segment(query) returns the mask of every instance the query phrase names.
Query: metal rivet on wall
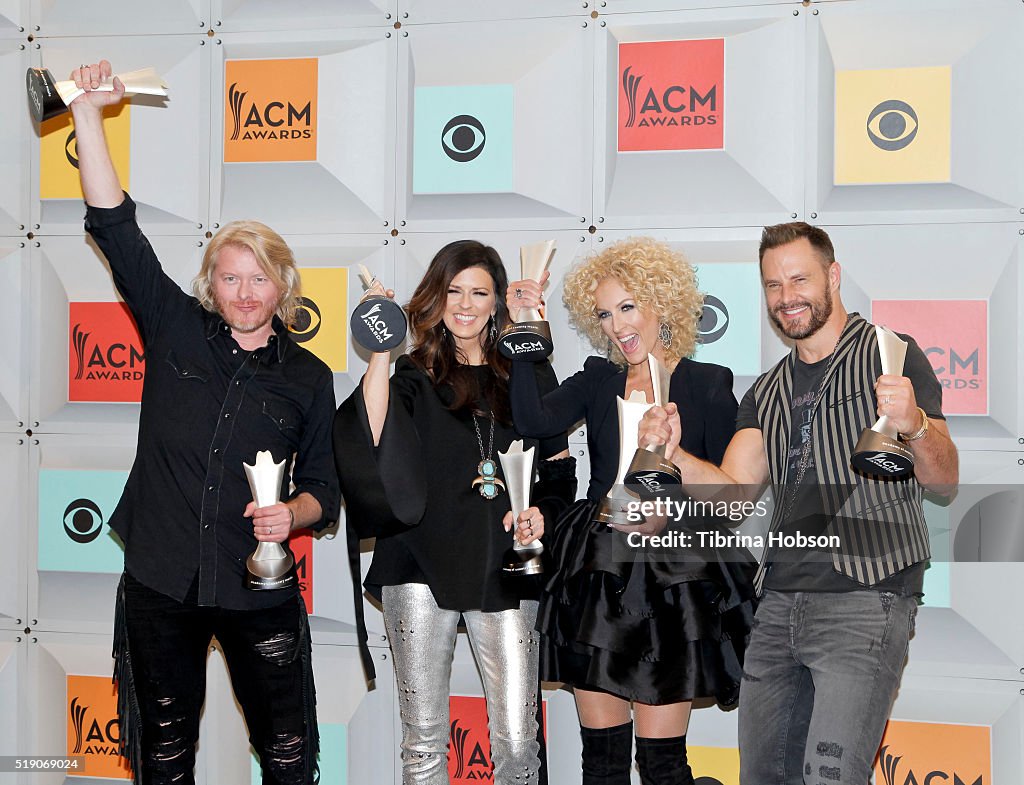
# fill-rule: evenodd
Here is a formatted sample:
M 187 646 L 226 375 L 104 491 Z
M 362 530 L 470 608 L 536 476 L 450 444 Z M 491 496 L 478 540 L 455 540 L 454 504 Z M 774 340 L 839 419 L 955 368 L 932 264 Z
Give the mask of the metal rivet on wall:
M 790 214 L 792 219 L 796 219 L 798 216 L 798 214 L 794 212 Z
M 812 219 L 816 219 L 817 218 L 817 214 L 816 212 L 812 212 L 810 215 L 810 216 Z

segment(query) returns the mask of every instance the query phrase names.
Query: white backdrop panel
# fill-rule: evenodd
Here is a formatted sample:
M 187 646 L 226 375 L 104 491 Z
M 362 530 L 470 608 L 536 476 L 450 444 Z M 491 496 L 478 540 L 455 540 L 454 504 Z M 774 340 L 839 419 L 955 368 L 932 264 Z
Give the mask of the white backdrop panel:
M 7 345 L 0 355 L 0 431 L 24 431 L 28 417 L 29 375 L 28 334 L 29 309 L 27 296 L 29 287 L 27 238 L 0 238 L 0 334 L 4 335 Z
M 1022 239 L 1017 226 L 1009 224 L 955 224 L 939 226 L 828 227 L 844 271 L 843 297 L 846 308 L 870 318 L 873 301 L 896 301 L 887 313 L 904 310 L 885 319 L 894 329 L 911 334 L 925 350 L 944 385 L 944 406 L 952 436 L 961 449 L 1018 449 L 1017 439 L 1024 433 L 1020 370 L 1024 365 L 1020 305 L 1024 288 L 1020 267 Z M 909 301 L 935 301 L 936 307 L 918 305 L 919 313 L 909 313 Z M 965 398 L 962 384 L 976 384 L 976 391 Z M 977 367 L 971 358 L 978 349 Z M 974 307 L 972 301 L 988 305 Z
M 159 3 L 139 3 L 132 0 L 105 0 L 101 10 L 88 4 L 77 3 L 72 0 L 33 0 L 32 5 L 32 26 L 39 36 L 122 35 L 164 33 L 190 33 L 205 29 L 209 14 L 210 0 L 163 0 Z
M 108 59 L 117 73 L 153 65 L 169 85 L 169 99 L 135 96 L 127 108 L 130 126 L 128 191 L 139 205 L 139 220 L 145 230 L 155 234 L 186 234 L 205 227 L 208 212 L 210 121 L 210 46 L 206 36 L 118 36 L 103 38 L 44 38 L 41 51 L 33 51 L 33 66 L 46 66 L 58 80 L 63 79 L 85 59 Z M 41 199 L 38 190 L 32 204 L 32 218 L 45 234 L 81 235 L 84 206 L 78 197 Z M 40 149 L 38 133 L 32 136 L 32 159 L 39 163 Z M 52 168 L 67 167 L 65 160 L 55 160 Z
M 594 213 L 608 228 L 753 225 L 789 220 L 802 212 L 802 145 L 804 12 L 772 6 L 754 8 L 702 10 L 672 13 L 632 14 L 601 19 L 596 50 L 595 85 L 595 154 Z M 661 149 L 653 136 L 628 152 L 620 152 L 619 101 L 624 99 L 619 44 L 642 42 L 691 41 L 707 39 L 724 39 L 724 70 L 714 78 L 724 86 L 725 99 L 717 108 L 724 129 L 720 149 Z M 670 101 L 685 102 L 677 88 L 689 89 L 688 74 L 661 67 L 657 76 L 643 68 L 631 70 L 631 76 L 640 76 L 637 129 L 645 122 L 643 107 L 649 100 L 648 88 L 671 116 Z M 665 111 L 656 111 L 655 121 L 665 119 Z
M 217 54 L 212 75 L 211 196 L 213 222 L 221 223 L 246 217 L 263 221 L 282 234 L 341 232 L 374 232 L 393 224 L 396 52 L 393 29 L 344 29 L 297 32 L 226 34 L 213 39 Z M 225 105 L 230 85 L 225 83 L 225 63 L 232 61 L 316 59 L 317 138 L 314 152 L 299 160 L 284 160 L 266 144 L 255 153 L 241 152 L 249 160 L 225 162 Z M 283 113 L 293 91 L 310 91 L 310 85 L 293 83 L 265 95 L 253 90 L 261 87 L 255 78 L 237 82 L 238 90 L 253 94 L 242 102 L 243 122 L 262 114 L 264 123 L 283 122 L 269 113 L 275 100 Z M 242 142 L 246 133 L 269 130 L 265 126 L 242 126 Z M 306 130 L 296 117 L 296 133 Z M 306 100 L 298 100 L 296 108 L 302 110 Z
M 24 75 L 30 61 L 28 44 L 23 36 L 17 33 L 17 27 L 5 27 L 0 16 L 0 99 L 7 108 L 8 117 L 0 127 L 0 235 L 24 234 L 29 220 L 31 161 L 28 127 L 32 124 L 29 117 Z
M 377 25 L 390 25 L 395 21 L 397 0 L 305 0 L 301 3 L 279 3 L 272 0 L 212 0 L 213 30 L 217 32 L 266 31 L 275 31 L 296 29 L 319 30 L 330 28 L 347 28 Z
M 112 302 L 119 301 L 104 259 L 91 241 L 80 235 L 75 237 L 50 237 L 32 249 L 31 263 L 32 299 L 30 333 L 33 337 L 30 352 L 32 358 L 30 407 L 32 428 L 44 431 L 83 432 L 94 431 L 129 433 L 137 427 L 138 403 L 99 403 L 69 402 L 69 302 Z M 186 291 L 190 291 L 190 281 L 199 269 L 204 239 L 154 236 L 150 239 L 166 273 Z
M 0 634 L 0 706 L 4 706 L 4 711 L 0 712 L 0 756 L 26 755 L 29 749 L 24 727 L 25 702 L 23 693 L 26 680 L 25 676 L 27 647 L 24 641 L 24 634 L 18 631 L 2 630 Z M 13 773 L 0 774 L 0 784 L 17 785 L 27 781 L 24 775 L 20 776 Z
M 398 215 L 410 231 L 568 228 L 581 223 L 590 211 L 592 45 L 591 31 L 577 19 L 555 18 L 503 22 L 499 25 L 477 22 L 410 27 L 402 30 L 399 66 Z M 480 123 L 485 138 L 474 151 L 480 157 L 461 161 L 453 150 L 445 152 L 446 121 L 469 115 Z
M 807 118 L 807 208 L 811 218 L 826 223 L 884 223 L 1015 220 L 1024 206 L 1024 152 L 1016 142 L 1024 132 L 1024 104 L 1015 99 L 1014 79 L 1024 66 L 1024 58 L 1019 43 L 1024 32 L 1024 20 L 1017 5 L 1000 0 L 942 0 L 938 2 L 907 0 L 897 3 L 863 0 L 816 5 L 808 35 L 807 72 L 810 76 Z M 875 71 L 887 98 L 918 104 L 918 110 L 945 100 L 949 109 L 935 109 L 933 124 L 947 124 L 947 141 L 937 145 L 928 160 L 880 183 L 835 185 L 835 111 L 845 105 L 843 95 L 837 96 L 836 75 L 848 71 Z M 884 85 L 904 78 L 913 69 L 950 67 L 951 82 L 934 101 L 925 97 L 925 84 L 904 84 L 891 96 Z M 948 175 L 936 176 L 932 170 L 936 158 L 949 158 Z M 915 139 L 907 128 L 907 153 Z M 886 155 L 901 156 L 895 149 Z
M 33 528 L 30 524 L 30 498 L 26 492 L 29 482 L 29 437 L 24 434 L 0 434 L 0 498 L 6 500 L 6 512 L 0 519 L 0 540 L 5 544 L 0 553 L 0 629 L 21 629 L 28 625 L 28 605 L 26 591 L 28 576 L 28 564 L 27 553 Z
M 41 434 L 33 437 L 30 447 L 27 492 L 28 519 L 26 557 L 28 588 L 29 623 L 33 629 L 90 633 L 109 633 L 113 625 L 116 588 L 123 568 L 120 543 L 109 529 L 109 520 L 135 456 L 135 437 L 128 434 L 106 434 L 99 440 L 96 434 Z M 89 519 L 80 518 L 78 527 L 74 527 L 74 513 L 94 510 Z M 87 536 L 75 540 L 70 537 L 76 531 Z M 40 486 L 47 495 L 40 499 Z M 78 478 L 86 488 L 79 487 Z
M 403 25 L 431 22 L 496 20 L 577 15 L 589 15 L 589 5 L 598 5 L 580 0 L 521 0 L 511 3 L 500 0 L 475 0 L 471 4 L 460 0 L 399 0 L 399 20 Z

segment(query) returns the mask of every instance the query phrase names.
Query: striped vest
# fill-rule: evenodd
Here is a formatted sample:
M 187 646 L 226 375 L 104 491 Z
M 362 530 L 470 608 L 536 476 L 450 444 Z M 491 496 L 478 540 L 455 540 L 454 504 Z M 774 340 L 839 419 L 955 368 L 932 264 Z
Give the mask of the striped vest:
M 833 569 L 865 586 L 874 585 L 905 568 L 930 557 L 927 529 L 922 508 L 923 490 L 912 474 L 899 480 L 862 475 L 851 469 L 850 458 L 861 432 L 877 420 L 874 384 L 882 369 L 874 326 L 854 312 L 841 334 L 820 398 L 812 412 L 811 434 L 814 463 L 823 507 L 832 519 L 827 533 L 840 536 L 840 547 L 831 549 Z M 778 531 L 792 490 L 786 483 L 791 431 L 793 374 L 797 355 L 795 350 L 754 383 L 754 399 L 769 465 L 770 480 L 776 491 L 776 507 L 770 531 Z M 754 583 L 760 594 L 769 550 L 766 546 Z

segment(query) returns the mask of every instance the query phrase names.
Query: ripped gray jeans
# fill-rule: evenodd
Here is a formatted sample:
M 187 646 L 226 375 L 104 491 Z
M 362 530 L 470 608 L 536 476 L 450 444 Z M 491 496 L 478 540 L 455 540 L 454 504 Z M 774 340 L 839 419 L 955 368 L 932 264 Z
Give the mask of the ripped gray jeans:
M 917 609 L 915 597 L 864 589 L 847 593 L 777 592 L 768 590 L 764 594 L 755 616 L 755 626 L 745 657 L 739 709 L 740 785 L 865 785 L 900 682 Z

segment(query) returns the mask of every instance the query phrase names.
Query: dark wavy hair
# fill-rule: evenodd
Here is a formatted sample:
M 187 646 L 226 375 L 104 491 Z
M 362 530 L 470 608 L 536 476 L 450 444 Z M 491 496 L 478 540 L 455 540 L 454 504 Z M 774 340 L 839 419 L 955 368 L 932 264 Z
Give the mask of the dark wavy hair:
M 510 424 L 511 416 L 508 400 L 508 383 L 510 362 L 498 352 L 496 337 L 510 321 L 504 295 L 509 282 L 502 260 L 495 249 L 473 240 L 460 240 L 448 244 L 437 252 L 407 306 L 413 350 L 409 354 L 416 364 L 425 370 L 437 388 L 445 388 L 441 395 L 450 410 L 457 411 L 469 408 L 482 414 L 476 402 L 483 399 L 499 423 Z M 443 323 L 449 287 L 453 279 L 463 271 L 478 266 L 490 275 L 494 289 L 496 310 L 484 331 L 484 356 L 486 364 L 494 371 L 492 380 L 479 389 L 476 374 L 465 365 L 465 357 L 460 357 L 454 339 Z

